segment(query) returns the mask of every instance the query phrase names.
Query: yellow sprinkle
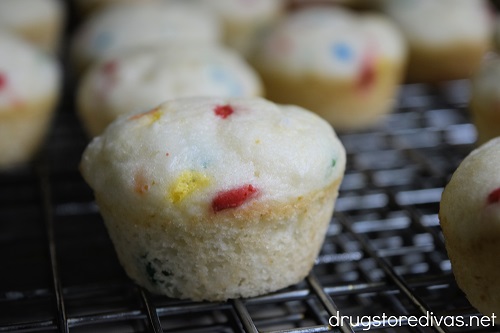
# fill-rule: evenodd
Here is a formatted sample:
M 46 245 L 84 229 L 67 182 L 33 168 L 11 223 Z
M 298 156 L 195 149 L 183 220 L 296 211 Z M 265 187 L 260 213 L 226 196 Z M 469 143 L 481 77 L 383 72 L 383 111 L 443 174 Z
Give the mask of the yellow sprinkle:
M 150 117 L 150 125 L 157 121 L 161 118 L 162 114 L 162 113 L 158 111 L 153 113 L 152 113 Z
M 198 190 L 205 188 L 210 185 L 210 178 L 204 174 L 196 171 L 184 171 L 176 180 L 170 189 L 169 194 L 170 201 L 175 204 L 179 203 L 183 200 L 189 195 Z
M 140 113 L 132 116 L 127 119 L 132 120 L 137 120 L 142 118 L 146 116 L 148 118 L 149 124 L 150 125 L 157 121 L 161 118 L 162 114 L 161 107 L 157 107 L 147 112 Z

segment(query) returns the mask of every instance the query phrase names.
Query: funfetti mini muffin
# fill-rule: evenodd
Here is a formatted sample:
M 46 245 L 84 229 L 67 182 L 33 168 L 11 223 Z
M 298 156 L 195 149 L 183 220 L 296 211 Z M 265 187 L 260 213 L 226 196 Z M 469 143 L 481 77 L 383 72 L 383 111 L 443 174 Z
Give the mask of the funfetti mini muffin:
M 278 103 L 287 103 L 300 105 L 319 114 L 340 130 L 358 128 L 374 124 L 384 115 L 391 111 L 403 71 L 406 57 L 406 49 L 403 39 L 391 23 L 382 17 L 375 14 L 357 14 L 340 8 L 317 6 L 306 8 L 293 13 L 274 27 L 259 43 L 256 54 L 252 61 L 262 78 L 266 89 L 266 97 Z
M 101 133 L 107 125 L 121 114 L 147 110 L 169 99 L 191 96 L 252 97 L 262 96 L 263 88 L 259 77 L 237 52 L 219 46 L 187 46 L 174 49 L 161 47 L 141 49 L 113 57 L 93 66 L 84 77 L 79 88 L 78 108 L 79 114 L 90 137 Z
M 473 122 L 476 128 L 478 136 L 477 144 L 482 144 L 495 137 L 500 136 L 500 58 L 494 58 L 486 60 L 471 81 L 471 99 L 469 107 Z
M 94 191 L 96 199 L 121 263 L 130 277 L 140 285 L 151 291 L 172 297 L 214 301 L 264 294 L 297 283 L 308 274 L 321 247 L 332 213 L 339 185 L 343 176 L 346 160 L 344 149 L 330 125 L 315 114 L 294 106 L 280 106 L 259 98 L 237 99 L 213 98 L 188 98 L 171 100 L 147 112 L 120 117 L 90 143 L 83 155 L 81 169 L 83 176 Z
M 30 42 L 36 45 L 45 51 L 53 53 L 57 50 L 62 31 L 62 27 L 64 19 L 64 9 L 60 0 L 0 0 L 0 29 L 5 29 L 18 35 Z
M 498 166 L 500 162 L 500 138 L 495 138 L 482 145 L 467 156 L 454 173 L 443 193 L 440 206 L 439 216 L 447 251 L 450 258 L 453 272 L 458 285 L 465 293 L 470 303 L 482 313 L 488 316 L 500 313 L 500 261 L 499 255 L 500 249 L 500 172 Z M 497 315 L 496 324 L 500 324 Z
M 107 57 L 120 54 L 128 50 L 160 45 L 169 46 L 174 49 L 180 45 L 188 44 L 201 45 L 210 45 L 218 43 L 222 39 L 222 34 L 219 21 L 213 14 L 195 5 L 182 1 L 152 1 L 148 2 L 130 2 L 108 6 L 91 17 L 81 26 L 75 36 L 73 43 L 73 54 L 77 67 L 81 70 L 94 61 Z
M 4 32 L 0 32 L 0 169 L 10 168 L 26 162 L 31 159 L 41 145 L 48 130 L 52 114 L 59 95 L 60 71 L 56 61 L 40 50 L 15 36 Z
M 373 10 L 378 9 L 378 4 L 377 0 L 288 0 L 288 4 L 290 9 L 294 10 L 297 8 L 302 8 L 306 6 L 317 5 L 338 5 L 357 10 Z
M 285 12 L 286 0 L 212 0 L 208 1 L 204 0 L 191 0 L 191 1 L 204 6 L 215 13 L 223 23 L 225 41 L 228 46 L 235 49 L 245 56 L 250 56 L 254 49 L 256 40 L 261 33 L 277 21 Z
M 410 0 L 406 1 L 396 0 L 381 0 L 381 8 L 389 17 L 395 21 L 407 40 L 409 47 L 409 60 L 407 76 L 408 81 L 430 82 L 469 78 L 479 67 L 484 55 L 491 46 L 492 38 L 492 16 L 486 0 Z

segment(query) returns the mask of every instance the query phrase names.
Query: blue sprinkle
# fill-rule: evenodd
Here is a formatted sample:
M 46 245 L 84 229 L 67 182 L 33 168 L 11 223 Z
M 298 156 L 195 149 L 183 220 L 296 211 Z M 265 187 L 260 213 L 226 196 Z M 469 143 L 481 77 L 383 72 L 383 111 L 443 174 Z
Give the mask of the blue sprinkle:
M 221 69 L 217 67 L 215 67 L 211 69 L 211 75 L 214 81 L 225 81 L 227 80 L 227 76 L 225 72 Z
M 100 50 L 108 48 L 109 44 L 111 43 L 112 37 L 110 33 L 106 31 L 102 33 L 95 37 L 94 41 L 94 45 L 96 49 Z
M 243 92 L 243 89 L 239 83 L 235 81 L 234 77 L 223 69 L 219 67 L 215 67 L 211 69 L 211 76 L 213 80 L 222 84 L 228 87 L 230 95 L 235 97 L 242 96 Z
M 332 45 L 332 52 L 333 56 L 339 59 L 344 62 L 348 62 L 349 61 L 353 58 L 353 51 L 351 47 L 346 43 L 344 42 L 339 42 L 341 43 L 336 43 Z

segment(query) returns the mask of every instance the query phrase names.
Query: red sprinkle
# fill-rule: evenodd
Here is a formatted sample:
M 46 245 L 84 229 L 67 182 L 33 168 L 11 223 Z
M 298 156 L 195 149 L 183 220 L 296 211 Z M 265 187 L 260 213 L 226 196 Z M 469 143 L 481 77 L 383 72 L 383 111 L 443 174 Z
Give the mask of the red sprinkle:
M 118 65 L 116 61 L 112 60 L 107 62 L 103 65 L 103 70 L 107 75 L 112 76 L 116 74 L 116 72 Z
M 0 90 L 5 89 L 5 88 L 7 85 L 7 79 L 5 75 L 1 73 L 0 74 Z
M 234 112 L 234 109 L 229 105 L 224 105 L 222 106 L 216 106 L 216 108 L 214 110 L 215 115 L 220 117 L 223 119 L 225 119 Z
M 103 86 L 99 91 L 99 96 L 102 100 L 106 100 L 109 93 L 114 87 L 117 82 L 117 73 L 118 65 L 117 61 L 113 60 L 109 60 L 102 65 L 101 69 L 104 75 Z
M 247 184 L 240 187 L 225 191 L 219 192 L 216 196 L 212 201 L 212 208 L 214 212 L 219 212 L 219 211 L 231 208 L 236 208 L 257 195 L 258 191 L 255 187 L 250 184 Z
M 372 86 L 374 82 L 376 77 L 376 73 L 374 60 L 370 59 L 372 58 L 368 58 L 363 62 L 360 76 L 358 78 L 357 85 L 358 89 L 364 90 L 368 89 Z
M 284 54 L 289 53 L 292 47 L 292 45 L 289 39 L 282 37 L 280 38 L 275 40 L 273 46 L 278 53 Z
M 498 188 L 494 190 L 488 195 L 487 202 L 489 204 L 494 204 L 499 202 L 500 200 L 500 188 Z

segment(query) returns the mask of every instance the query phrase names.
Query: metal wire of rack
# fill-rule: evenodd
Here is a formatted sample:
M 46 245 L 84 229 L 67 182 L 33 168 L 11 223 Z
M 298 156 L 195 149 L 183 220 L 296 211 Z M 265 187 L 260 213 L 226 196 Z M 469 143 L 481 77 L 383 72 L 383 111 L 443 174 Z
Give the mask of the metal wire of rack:
M 383 328 L 379 322 L 348 322 L 339 327 L 330 326 L 329 318 L 337 314 L 355 317 L 386 314 L 393 316 L 423 316 L 431 313 L 437 316 L 463 316 L 467 318 L 478 315 L 455 284 L 437 217 L 442 189 L 459 163 L 474 147 L 475 133 L 466 110 L 467 82 L 459 81 L 432 87 L 418 84 L 402 86 L 396 110 L 378 126 L 364 131 L 339 134 L 348 152 L 348 165 L 333 219 L 322 250 L 310 275 L 301 283 L 268 295 L 219 303 L 199 303 L 171 299 L 151 294 L 138 287 L 127 278 L 119 265 L 90 190 L 79 175 L 78 164 L 87 141 L 73 112 L 62 107 L 55 120 L 52 133 L 44 150 L 32 165 L 0 175 L 0 332 L 231 332 L 304 333 L 335 331 L 346 332 L 369 331 L 400 332 L 498 332 L 494 326 L 454 327 L 447 325 L 413 325 L 407 321 L 396 323 L 388 321 Z

